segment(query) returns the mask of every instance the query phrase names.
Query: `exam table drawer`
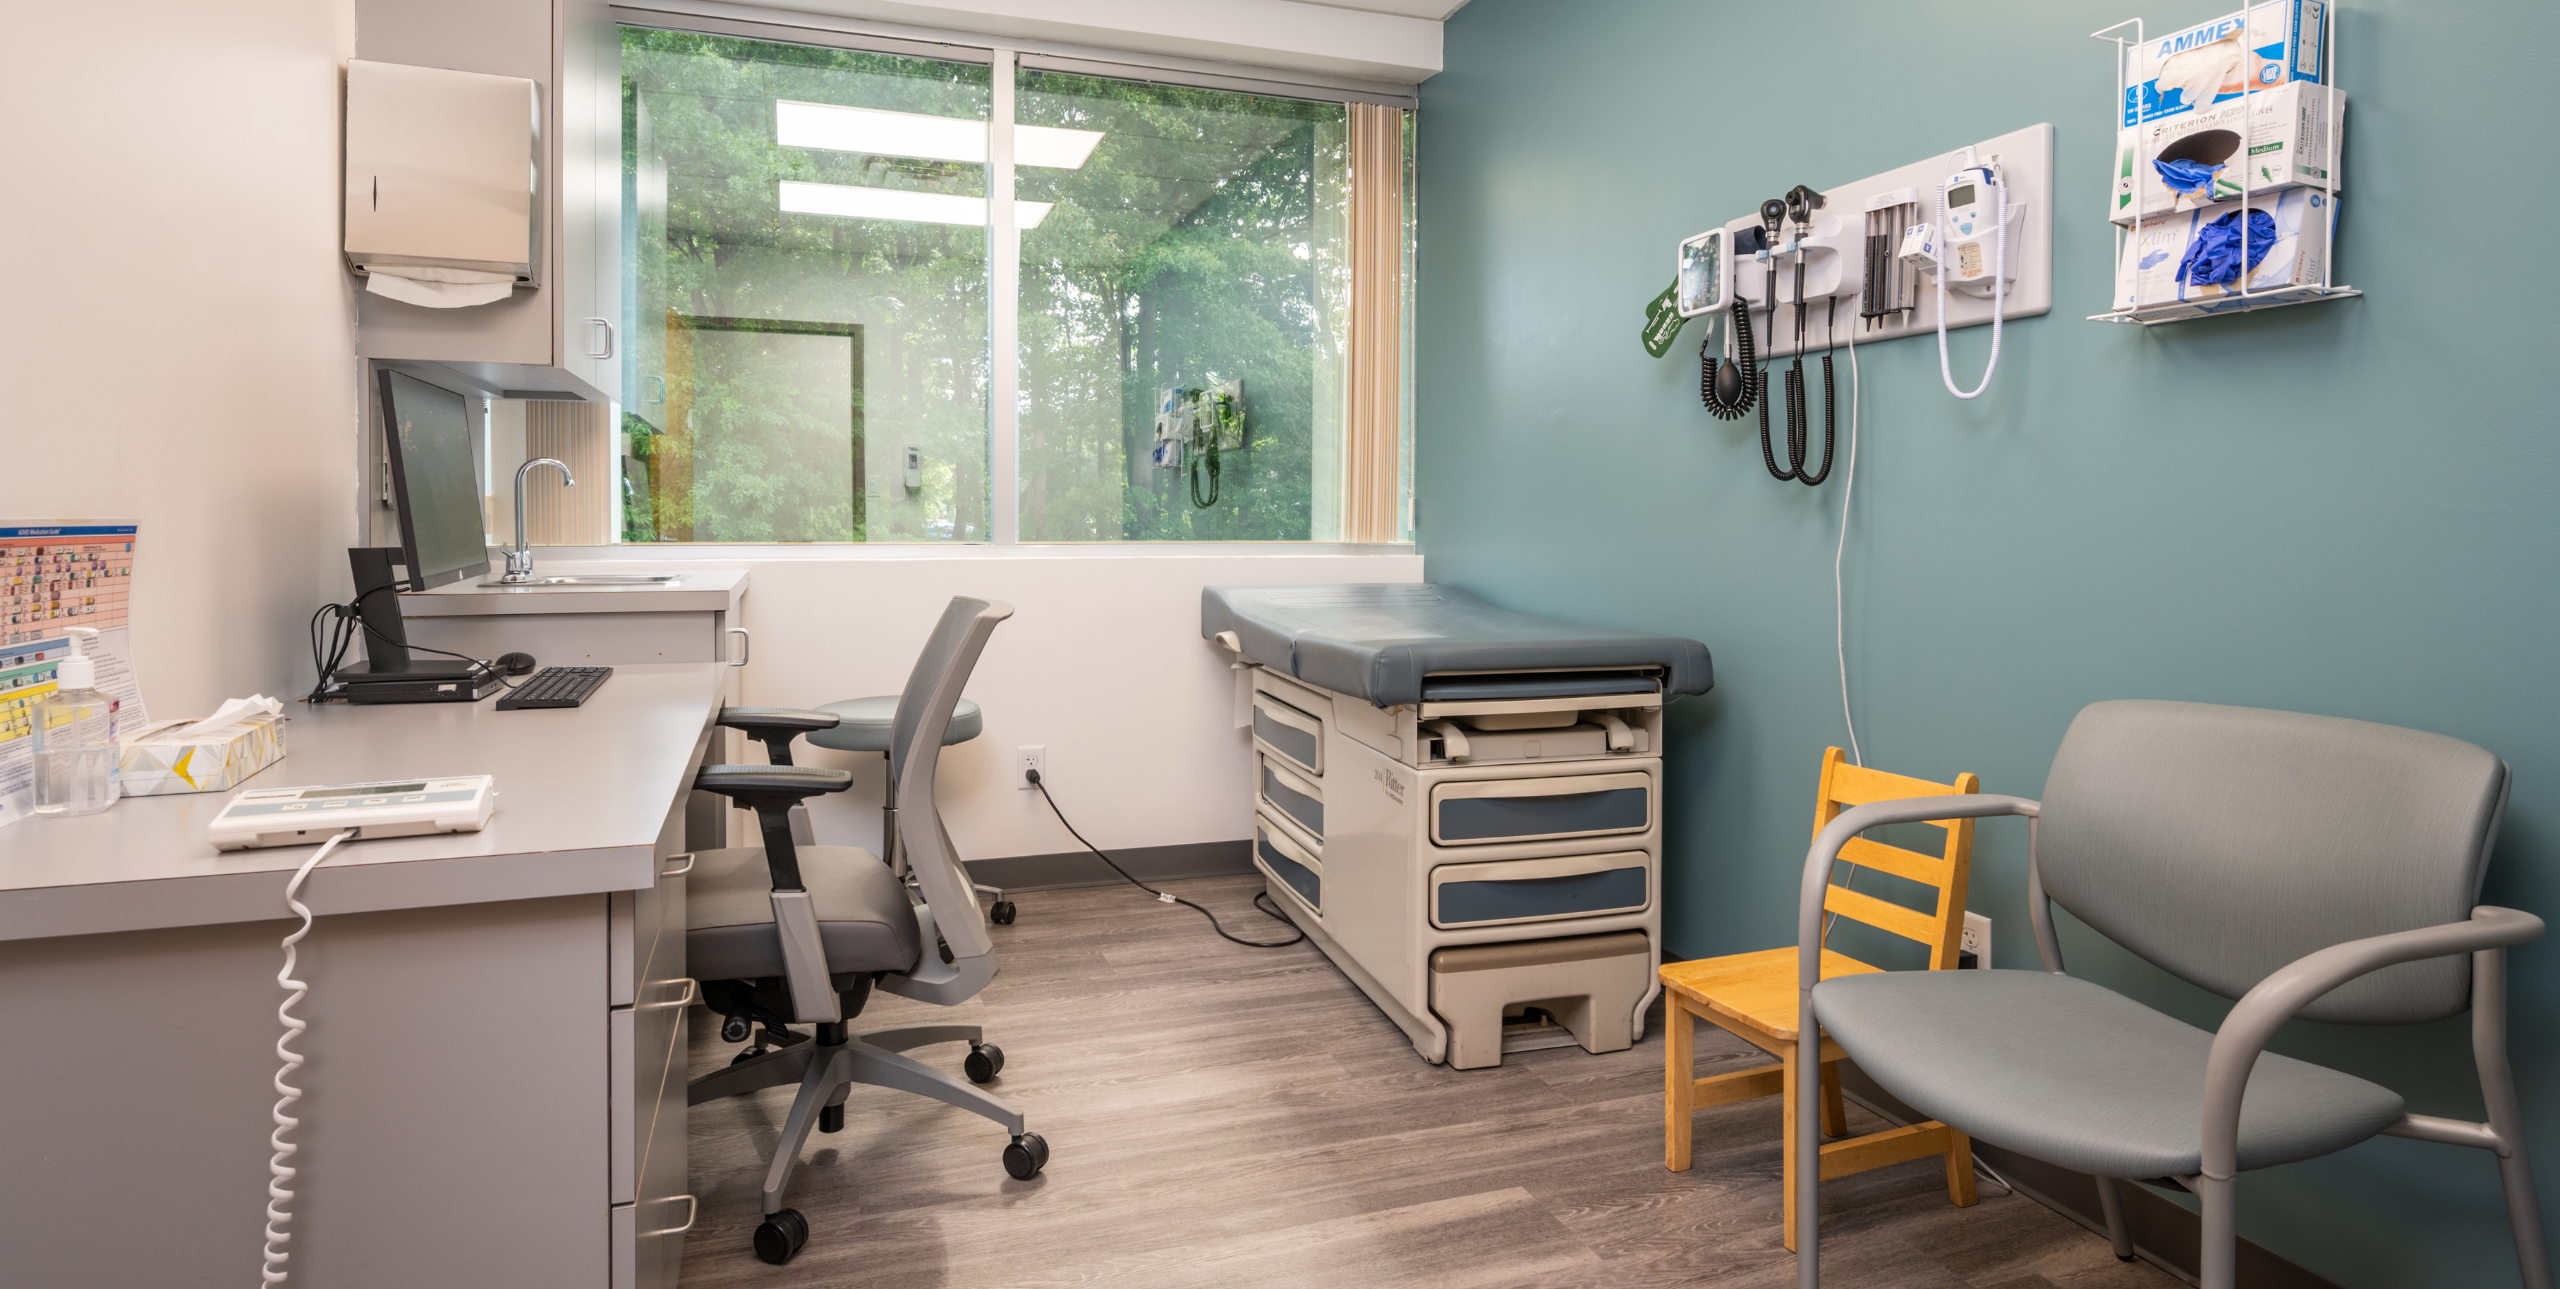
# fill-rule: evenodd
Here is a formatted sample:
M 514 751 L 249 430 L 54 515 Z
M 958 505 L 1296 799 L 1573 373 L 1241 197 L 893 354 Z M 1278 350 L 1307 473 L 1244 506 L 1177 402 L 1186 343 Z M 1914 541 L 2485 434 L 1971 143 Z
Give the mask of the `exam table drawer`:
M 1594 855 L 1437 866 L 1430 874 L 1430 907 L 1433 926 L 1444 929 L 1554 921 L 1644 911 L 1651 899 L 1649 859 L 1644 852 L 1615 852 Z
M 1320 842 L 1324 835 L 1324 807 L 1321 787 L 1286 768 L 1276 758 L 1262 757 L 1257 778 L 1260 803 L 1267 810 L 1295 823 Z
M 1317 850 L 1302 843 L 1285 828 L 1258 814 L 1255 823 L 1254 856 L 1257 867 L 1301 898 L 1309 909 L 1321 915 L 1323 907 L 1322 864 Z
M 1557 840 L 1646 831 L 1653 821 L 1653 779 L 1645 773 L 1610 774 L 1447 781 L 1432 787 L 1430 823 L 1432 842 L 1452 846 Z
M 1324 730 L 1321 720 L 1267 694 L 1255 693 L 1253 703 L 1253 728 L 1256 741 L 1265 751 L 1277 756 L 1306 774 L 1322 777 Z

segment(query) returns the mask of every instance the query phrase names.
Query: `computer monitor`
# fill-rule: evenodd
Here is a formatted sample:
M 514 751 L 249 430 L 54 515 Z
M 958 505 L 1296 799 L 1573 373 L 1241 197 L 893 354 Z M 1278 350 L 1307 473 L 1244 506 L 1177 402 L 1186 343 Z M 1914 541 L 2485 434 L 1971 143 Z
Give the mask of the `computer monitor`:
M 397 504 L 409 589 L 426 590 L 489 572 L 480 486 L 473 462 L 471 421 L 464 396 L 399 371 L 385 370 L 380 375 L 387 452 Z

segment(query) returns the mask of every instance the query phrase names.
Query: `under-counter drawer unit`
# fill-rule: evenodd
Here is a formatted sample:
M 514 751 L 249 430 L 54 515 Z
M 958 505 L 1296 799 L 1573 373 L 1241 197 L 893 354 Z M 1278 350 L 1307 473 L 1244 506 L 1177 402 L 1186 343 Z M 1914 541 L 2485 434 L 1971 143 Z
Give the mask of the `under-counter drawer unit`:
M 1275 823 L 1266 816 L 1257 813 L 1255 821 L 1254 854 L 1256 866 L 1301 899 L 1309 910 L 1320 917 L 1323 911 L 1323 868 L 1319 847 L 1307 843 L 1292 834 L 1286 826 Z
M 1285 767 L 1277 758 L 1259 757 L 1257 794 L 1261 810 L 1287 818 L 1320 842 L 1325 835 L 1324 789 L 1317 784 Z
M 1324 721 L 1268 694 L 1256 693 L 1253 699 L 1252 727 L 1257 745 L 1265 751 L 1285 760 L 1306 774 L 1319 777 L 1323 774 Z
M 1569 774 L 1437 782 L 1431 789 L 1430 839 L 1441 847 L 1565 840 L 1644 832 L 1652 826 L 1654 814 L 1653 776 L 1647 773 Z
M 1479 927 L 1539 923 L 1645 911 L 1652 899 L 1650 856 L 1639 850 L 1588 855 L 1439 865 L 1430 872 L 1428 905 L 1432 925 L 1441 928 Z

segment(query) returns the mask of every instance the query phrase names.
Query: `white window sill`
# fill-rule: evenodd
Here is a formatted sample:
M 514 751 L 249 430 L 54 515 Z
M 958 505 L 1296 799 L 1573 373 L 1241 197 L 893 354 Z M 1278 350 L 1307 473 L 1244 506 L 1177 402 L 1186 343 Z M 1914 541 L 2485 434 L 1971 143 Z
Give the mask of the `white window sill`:
M 1412 543 L 1277 542 L 1097 542 L 1081 543 L 995 545 L 987 543 L 829 544 L 633 544 L 602 546 L 534 546 L 536 563 L 551 561 L 672 564 L 772 561 L 978 560 L 1143 560 L 1382 557 L 1416 555 Z

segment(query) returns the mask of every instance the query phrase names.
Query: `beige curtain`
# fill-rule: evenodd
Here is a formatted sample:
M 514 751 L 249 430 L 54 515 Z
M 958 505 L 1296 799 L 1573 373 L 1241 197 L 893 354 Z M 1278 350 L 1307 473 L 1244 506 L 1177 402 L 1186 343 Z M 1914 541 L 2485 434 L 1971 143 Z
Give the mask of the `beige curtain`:
M 1392 542 L 1400 537 L 1397 510 L 1401 442 L 1405 169 L 1403 154 L 1404 110 L 1397 107 L 1349 104 L 1351 159 L 1351 291 L 1342 540 L 1353 542 Z
M 567 464 L 579 482 L 575 489 L 563 485 L 558 472 L 545 468 L 526 479 L 526 527 L 533 545 L 605 545 L 612 540 L 617 499 L 614 495 L 615 437 L 609 423 L 610 403 L 542 400 L 525 403 L 525 460 L 549 457 Z M 512 497 L 512 476 L 504 491 Z

